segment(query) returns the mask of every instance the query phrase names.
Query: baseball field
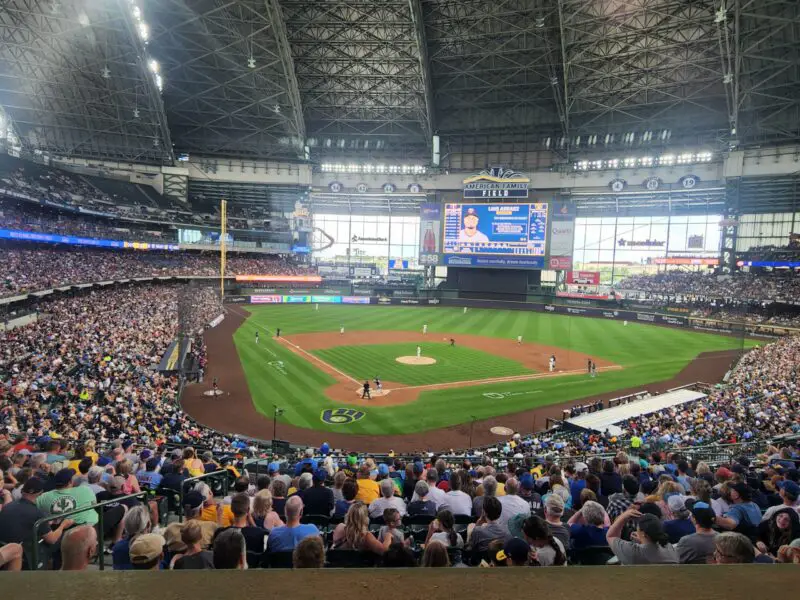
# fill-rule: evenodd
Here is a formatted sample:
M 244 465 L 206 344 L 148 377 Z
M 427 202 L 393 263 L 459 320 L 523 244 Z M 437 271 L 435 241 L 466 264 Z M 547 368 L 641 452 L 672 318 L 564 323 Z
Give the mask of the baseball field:
M 255 410 L 269 420 L 277 414 L 278 424 L 333 434 L 392 436 L 424 432 L 505 415 L 508 427 L 529 430 L 532 424 L 515 422 L 515 413 L 633 388 L 646 389 L 649 383 L 668 381 L 703 353 L 741 349 L 742 339 L 701 332 L 634 323 L 520 311 L 431 307 L 357 306 L 303 305 L 230 306 L 229 316 L 238 320 L 233 340 Z M 362 398 L 365 380 L 370 382 L 372 398 Z M 226 370 L 220 370 L 220 386 L 226 390 Z M 589 360 L 597 365 L 594 378 L 587 371 Z M 550 370 L 550 357 L 555 356 L 555 369 Z

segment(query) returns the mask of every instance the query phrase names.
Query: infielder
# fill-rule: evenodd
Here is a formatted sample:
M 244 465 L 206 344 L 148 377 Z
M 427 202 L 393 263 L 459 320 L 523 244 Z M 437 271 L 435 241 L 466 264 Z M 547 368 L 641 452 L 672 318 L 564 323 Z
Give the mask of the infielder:
M 416 354 L 417 358 L 420 358 L 421 356 L 421 347 L 419 346 L 417 346 L 416 350 Z
M 427 334 L 428 329 L 428 325 L 426 324 L 423 325 L 423 331 L 422 329 L 423 334 Z
M 341 326 L 340 327 L 340 335 L 343 335 L 345 331 L 345 329 L 343 325 Z
M 520 344 L 522 343 L 523 337 L 522 335 L 518 335 L 517 338 L 517 343 Z
M 549 372 L 554 372 L 556 364 L 556 359 L 555 355 L 551 355 L 549 359 Z
M 258 344 L 259 344 L 259 333 L 257 330 L 255 333 L 255 343 Z

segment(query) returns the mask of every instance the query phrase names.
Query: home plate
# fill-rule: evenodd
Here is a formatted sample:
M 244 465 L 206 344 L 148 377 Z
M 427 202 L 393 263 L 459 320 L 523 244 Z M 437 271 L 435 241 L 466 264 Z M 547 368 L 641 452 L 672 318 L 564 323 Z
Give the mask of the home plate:
M 396 362 L 403 364 L 412 365 L 429 365 L 434 364 L 437 362 L 434 358 L 422 356 L 401 356 L 396 358 Z

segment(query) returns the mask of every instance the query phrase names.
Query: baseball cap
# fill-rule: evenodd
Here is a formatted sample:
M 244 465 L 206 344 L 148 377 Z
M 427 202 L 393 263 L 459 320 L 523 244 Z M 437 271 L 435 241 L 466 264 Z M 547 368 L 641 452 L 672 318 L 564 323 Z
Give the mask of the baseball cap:
M 792 496 L 796 497 L 800 497 L 800 485 L 793 481 L 789 480 L 785 480 L 778 483 L 778 487 L 786 492 Z
M 202 494 L 196 491 L 192 491 L 185 495 L 184 500 L 184 504 L 194 509 L 199 507 L 203 504 L 205 500 Z
M 130 545 L 129 552 L 131 563 L 136 564 L 148 563 L 156 559 L 162 554 L 163 548 L 166 544 L 166 540 L 161 535 L 150 533 L 137 536 Z
M 349 455 L 347 458 L 347 465 L 350 466 L 354 466 L 358 463 L 358 459 L 356 455 Z
M 712 508 L 707 503 L 698 501 L 691 506 L 691 512 L 695 519 L 701 527 L 709 528 L 714 524 L 715 514 Z
M 527 490 L 534 490 L 534 481 L 533 477 L 530 473 L 526 473 L 521 476 L 519 480 L 521 488 Z
M 579 462 L 575 463 L 575 471 L 578 472 L 588 471 L 589 469 L 587 463 L 583 462 Z
M 667 503 L 670 511 L 675 512 L 680 512 L 686 510 L 686 497 L 677 493 L 676 495 L 672 495 L 668 498 Z
M 530 548 L 527 542 L 522 539 L 515 537 L 513 537 L 504 544 L 503 550 L 508 558 L 511 558 L 513 562 L 518 563 L 527 561 L 528 555 L 530 551 Z
M 524 539 L 523 528 L 525 520 L 531 515 L 528 513 L 517 513 L 507 521 L 507 526 L 512 537 Z
M 389 469 L 388 465 L 382 463 L 378 465 L 378 474 L 382 476 L 388 475 L 389 473 Z
M 110 457 L 104 456 L 102 456 L 98 458 L 97 462 L 97 466 L 103 467 L 109 465 L 107 464 L 111 464 L 112 460 Z
M 313 474 L 313 479 L 316 481 L 323 481 L 323 482 L 327 479 L 328 475 L 328 472 L 324 469 L 319 469 L 315 470 Z
M 142 461 L 146 461 L 150 458 L 152 457 L 152 451 L 148 449 L 143 449 L 140 454 L 140 458 Z
M 279 472 L 280 470 L 280 463 L 276 462 L 270 462 L 268 466 L 268 471 L 271 473 Z
M 41 493 L 44 489 L 44 482 L 40 479 L 36 477 L 32 477 L 26 481 L 22 488 L 22 494 L 34 494 Z
M 732 477 L 733 473 L 728 468 L 724 467 L 721 467 L 717 469 L 716 473 L 716 477 L 719 478 L 725 478 L 727 479 Z
M 54 479 L 54 485 L 57 487 L 63 487 L 69 484 L 72 480 L 75 475 L 76 471 L 73 469 L 65 468 L 60 470 L 55 474 Z

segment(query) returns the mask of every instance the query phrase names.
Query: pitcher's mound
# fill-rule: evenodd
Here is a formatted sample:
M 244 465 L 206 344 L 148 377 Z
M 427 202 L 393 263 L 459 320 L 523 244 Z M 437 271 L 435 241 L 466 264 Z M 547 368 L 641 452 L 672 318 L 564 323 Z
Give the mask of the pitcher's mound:
M 396 361 L 402 364 L 415 365 L 429 365 L 434 364 L 437 362 L 434 358 L 422 356 L 421 357 L 413 356 L 402 356 L 396 358 Z

